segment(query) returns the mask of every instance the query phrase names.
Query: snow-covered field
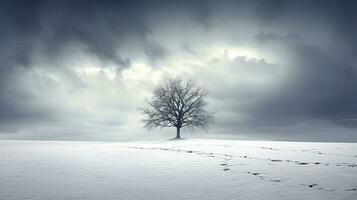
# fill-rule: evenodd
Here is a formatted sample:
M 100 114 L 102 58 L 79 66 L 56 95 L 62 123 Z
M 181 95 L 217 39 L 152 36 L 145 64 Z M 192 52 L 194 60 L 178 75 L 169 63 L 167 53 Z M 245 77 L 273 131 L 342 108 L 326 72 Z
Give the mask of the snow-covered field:
M 294 199 L 298 200 L 357 199 L 357 143 L 313 143 L 281 142 L 189 139 L 180 141 L 128 142 L 99 142 L 35 141 L 0 141 L 0 199 L 33 200 L 105 200 L 148 199 L 152 200 L 197 199 L 207 200 L 212 199 L 222 200 L 233 199 Z

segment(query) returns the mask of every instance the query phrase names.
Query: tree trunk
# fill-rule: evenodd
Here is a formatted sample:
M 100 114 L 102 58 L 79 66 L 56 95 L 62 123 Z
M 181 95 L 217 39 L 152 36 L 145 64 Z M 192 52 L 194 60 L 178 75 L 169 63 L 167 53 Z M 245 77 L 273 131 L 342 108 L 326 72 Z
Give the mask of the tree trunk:
M 176 139 L 180 139 L 181 138 L 180 135 L 180 127 L 176 127 L 177 129 L 177 134 Z

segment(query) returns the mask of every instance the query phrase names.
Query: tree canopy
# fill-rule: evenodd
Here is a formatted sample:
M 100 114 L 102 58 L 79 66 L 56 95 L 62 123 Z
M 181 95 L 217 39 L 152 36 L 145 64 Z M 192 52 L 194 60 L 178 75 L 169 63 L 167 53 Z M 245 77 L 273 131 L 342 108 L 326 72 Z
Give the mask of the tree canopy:
M 208 93 L 207 90 L 195 84 L 194 81 L 190 80 L 173 79 L 165 82 L 155 89 L 152 98 L 146 101 L 146 106 L 142 109 L 142 113 L 146 115 L 144 122 L 146 127 L 150 129 L 156 127 L 176 127 L 177 131 L 177 135 L 176 138 L 180 138 L 180 129 L 186 127 L 190 128 L 199 127 L 205 127 L 212 116 L 206 110 L 207 102 L 205 98 Z

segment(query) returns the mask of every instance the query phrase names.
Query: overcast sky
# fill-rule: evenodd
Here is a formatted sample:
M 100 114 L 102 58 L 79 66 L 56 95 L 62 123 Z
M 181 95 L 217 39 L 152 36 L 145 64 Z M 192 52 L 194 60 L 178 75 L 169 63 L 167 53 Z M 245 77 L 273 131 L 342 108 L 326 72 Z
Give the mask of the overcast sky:
M 191 78 L 209 90 L 209 112 L 215 112 L 215 120 L 206 132 L 182 130 L 183 137 L 221 137 L 246 139 L 318 141 L 340 141 L 357 142 L 357 1 L 194 1 L 41 1 L 0 1 L 0 139 L 106 140 L 140 139 L 154 137 L 174 137 L 175 129 L 145 130 L 141 121 L 142 117 L 138 111 L 155 86 L 165 79 L 174 77 Z

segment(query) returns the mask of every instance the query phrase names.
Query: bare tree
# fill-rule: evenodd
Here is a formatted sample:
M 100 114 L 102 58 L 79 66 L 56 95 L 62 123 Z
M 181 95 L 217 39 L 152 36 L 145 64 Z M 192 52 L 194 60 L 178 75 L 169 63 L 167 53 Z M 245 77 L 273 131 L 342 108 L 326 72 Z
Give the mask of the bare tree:
M 193 81 L 189 80 L 184 81 L 180 79 L 173 79 L 164 83 L 155 89 L 152 99 L 146 101 L 146 107 L 140 110 L 146 115 L 146 119 L 144 119 L 145 127 L 150 129 L 156 127 L 176 127 L 177 132 L 176 139 L 180 139 L 180 129 L 186 127 L 190 128 L 197 127 L 205 127 L 211 116 L 205 109 L 207 103 L 205 99 L 207 92 L 204 88 L 197 86 Z

